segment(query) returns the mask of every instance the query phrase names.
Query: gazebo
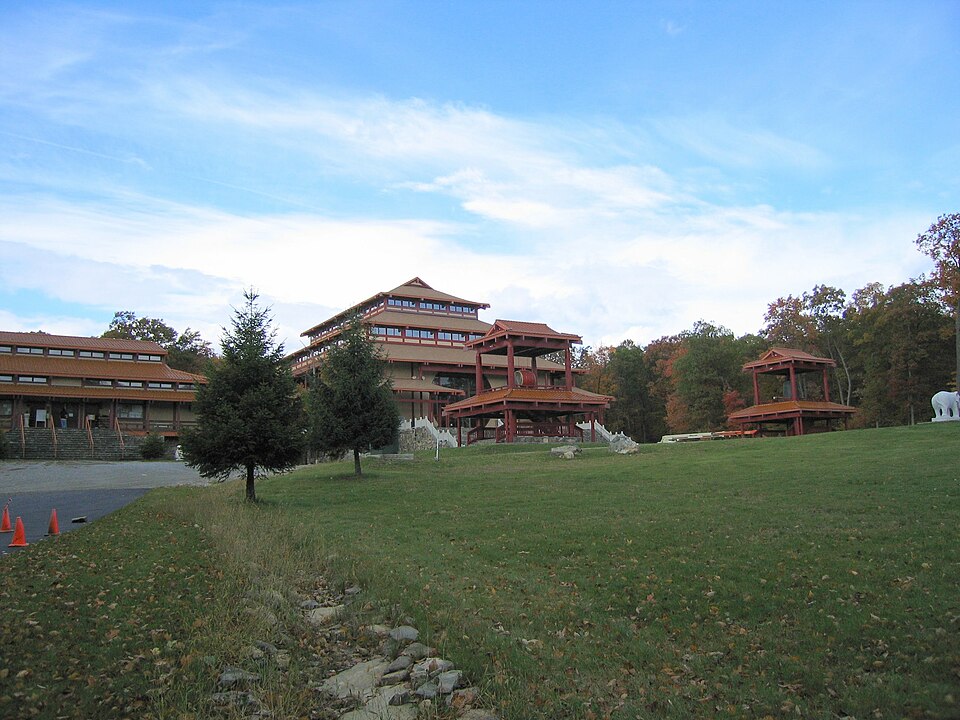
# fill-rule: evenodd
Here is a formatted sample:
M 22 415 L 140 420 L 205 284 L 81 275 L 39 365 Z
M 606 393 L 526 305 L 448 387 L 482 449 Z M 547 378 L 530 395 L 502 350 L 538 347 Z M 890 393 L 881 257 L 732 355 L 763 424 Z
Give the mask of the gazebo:
M 837 365 L 833 360 L 816 356 L 802 351 L 784 348 L 772 348 L 755 361 L 743 365 L 744 372 L 751 372 L 753 377 L 754 405 L 730 414 L 728 420 L 741 426 L 754 425 L 759 429 L 761 435 L 773 425 L 775 434 L 792 435 L 801 435 L 832 430 L 835 421 L 841 421 L 845 429 L 848 418 L 856 412 L 855 408 L 830 401 L 828 371 Z M 762 403 L 759 376 L 765 374 L 783 376 L 782 394 Z M 808 387 L 808 381 L 811 374 L 819 375 L 819 382 L 809 383 L 820 389 L 821 398 L 811 399 Z
M 603 420 L 603 412 L 609 405 L 611 398 L 576 388 L 573 383 L 571 345 L 583 342 L 580 336 L 555 331 L 545 324 L 497 320 L 485 335 L 465 344 L 476 353 L 475 375 L 478 394 L 448 405 L 443 410 L 445 416 L 456 420 L 458 444 L 463 445 L 462 421 L 469 418 L 477 422 L 469 431 L 466 440 L 468 445 L 483 439 L 512 443 L 519 437 L 583 437 L 583 430 L 576 425 L 576 416 L 586 417 L 591 424 L 591 440 L 595 440 L 595 422 Z M 483 355 L 506 355 L 506 385 L 485 390 Z M 564 359 L 563 385 L 557 385 L 551 375 L 537 370 L 537 358 L 556 353 L 562 354 Z M 517 368 L 515 360 L 520 357 L 529 358 L 529 367 Z M 501 420 L 496 427 L 487 427 L 491 419 Z

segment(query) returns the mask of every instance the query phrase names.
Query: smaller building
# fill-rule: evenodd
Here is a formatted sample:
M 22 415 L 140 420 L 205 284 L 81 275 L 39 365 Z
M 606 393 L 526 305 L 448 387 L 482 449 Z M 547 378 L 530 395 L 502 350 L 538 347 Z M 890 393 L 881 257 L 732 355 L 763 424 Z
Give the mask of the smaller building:
M 497 320 L 484 336 L 466 343 L 466 348 L 475 353 L 475 388 L 485 388 L 484 371 L 490 364 L 484 357 L 495 356 L 506 357 L 506 387 L 494 387 L 470 397 L 447 405 L 443 410 L 444 415 L 456 420 L 458 441 L 461 445 L 488 439 L 510 443 L 521 437 L 582 437 L 584 432 L 577 427 L 578 418 L 591 422 L 591 441 L 596 439 L 593 427 L 597 421 L 602 423 L 604 410 L 608 407 L 612 398 L 583 390 L 574 386 L 571 352 L 571 344 L 583 342 L 579 336 L 555 331 L 543 323 Z M 563 357 L 561 381 L 552 370 L 558 363 L 549 360 L 550 371 L 544 373 L 540 368 L 548 356 Z M 463 439 L 463 420 L 468 420 L 474 425 Z M 517 364 L 522 357 L 524 366 Z M 499 423 L 491 427 L 491 420 Z
M 744 428 L 752 425 L 760 434 L 801 435 L 832 430 L 839 424 L 846 426 L 847 420 L 856 412 L 856 408 L 831 402 L 828 371 L 837 365 L 834 361 L 797 350 L 784 348 L 771 348 L 758 359 L 743 366 L 744 371 L 752 373 L 755 405 L 735 412 L 728 416 L 729 421 Z M 766 401 L 761 402 L 761 385 L 765 384 L 761 376 L 780 377 Z
M 170 368 L 167 364 L 167 351 L 154 342 L 55 335 L 45 333 L 0 331 L 0 431 L 41 427 L 83 430 L 100 427 L 137 435 L 155 433 L 170 437 L 178 436 L 182 428 L 195 422 L 192 406 L 197 386 L 206 382 L 206 377 Z

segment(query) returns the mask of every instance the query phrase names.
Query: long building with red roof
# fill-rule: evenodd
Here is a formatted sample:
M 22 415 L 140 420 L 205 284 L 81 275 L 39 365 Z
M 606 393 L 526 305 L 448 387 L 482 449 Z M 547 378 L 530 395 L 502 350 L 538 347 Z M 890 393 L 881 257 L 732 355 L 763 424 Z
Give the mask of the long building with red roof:
M 38 332 L 0 332 L 0 430 L 42 427 L 80 431 L 92 427 L 110 428 L 133 434 L 156 433 L 170 437 L 177 437 L 181 429 L 195 420 L 191 407 L 197 386 L 207 380 L 202 376 L 170 368 L 167 364 L 167 351 L 155 342 L 56 335 Z

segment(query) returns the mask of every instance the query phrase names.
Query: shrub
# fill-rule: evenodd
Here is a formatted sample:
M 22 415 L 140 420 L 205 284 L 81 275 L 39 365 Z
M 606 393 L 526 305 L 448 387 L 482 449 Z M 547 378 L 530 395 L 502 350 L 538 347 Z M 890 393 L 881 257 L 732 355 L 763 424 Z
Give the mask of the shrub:
M 166 448 L 164 438 L 157 434 L 150 434 L 142 442 L 140 446 L 141 456 L 145 459 L 157 459 L 164 456 Z

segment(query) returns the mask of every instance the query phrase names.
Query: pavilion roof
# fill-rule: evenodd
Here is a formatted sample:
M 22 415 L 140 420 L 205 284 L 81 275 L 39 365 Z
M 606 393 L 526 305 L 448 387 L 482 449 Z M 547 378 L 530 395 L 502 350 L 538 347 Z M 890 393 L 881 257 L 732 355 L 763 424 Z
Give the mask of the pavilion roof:
M 588 412 L 610 405 L 611 397 L 597 394 L 575 387 L 570 390 L 563 388 L 513 388 L 505 387 L 481 393 L 448 405 L 444 408 L 443 413 L 463 416 L 497 412 L 506 408 L 536 410 L 560 414 L 580 412 Z
M 743 364 L 743 370 L 761 370 L 765 368 L 784 367 L 791 365 L 802 367 L 835 367 L 836 363 L 832 359 L 820 357 L 797 349 L 775 347 L 768 350 L 757 360 Z
M 789 400 L 756 405 L 736 411 L 728 416 L 730 422 L 744 423 L 791 419 L 800 416 L 808 418 L 822 417 L 833 418 L 842 418 L 856 413 L 856 408 L 831 402 L 802 400 Z
M 515 321 L 498 319 L 483 337 L 465 343 L 465 347 L 487 353 L 505 354 L 508 343 L 512 343 L 516 356 L 537 356 L 563 349 L 574 343 L 581 343 L 583 338 L 574 334 L 557 332 L 544 323 Z
M 77 358 L 52 357 L 37 355 L 12 355 L 2 354 L 0 358 L 0 372 L 11 374 L 26 374 L 65 378 L 92 378 L 154 382 L 206 383 L 207 379 L 203 376 L 171 368 L 163 362 L 143 362 Z
M 358 313 L 371 304 L 380 302 L 389 297 L 395 297 L 416 300 L 435 301 L 473 306 L 482 309 L 489 308 L 489 304 L 464 299 L 435 290 L 418 277 L 415 277 L 389 291 L 380 292 L 346 309 L 311 328 L 301 333 L 301 337 L 315 334 L 328 325 L 335 325 Z

